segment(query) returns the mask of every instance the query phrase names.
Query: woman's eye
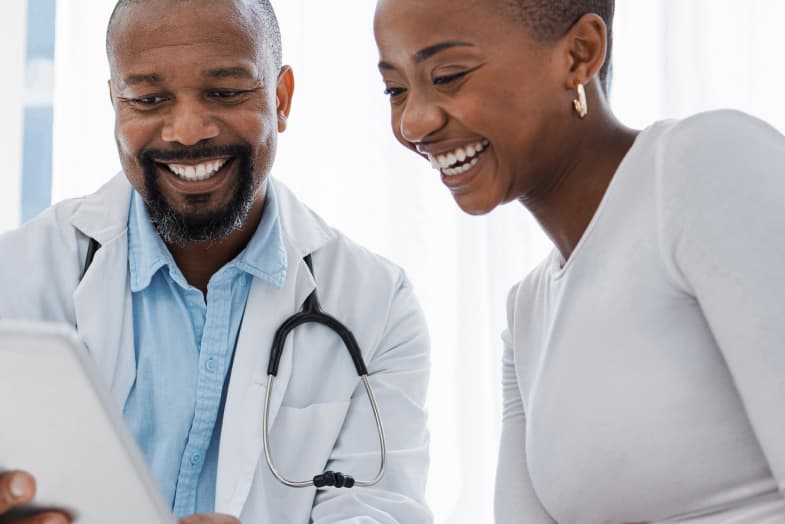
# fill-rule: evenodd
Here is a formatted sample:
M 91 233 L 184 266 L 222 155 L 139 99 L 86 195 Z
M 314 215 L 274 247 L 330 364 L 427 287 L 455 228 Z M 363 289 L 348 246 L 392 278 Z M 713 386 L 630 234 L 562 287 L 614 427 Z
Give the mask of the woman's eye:
M 393 98 L 397 97 L 401 95 L 406 91 L 404 88 L 394 87 L 387 87 L 384 91 L 385 95 L 390 97 Z
M 433 80 L 433 85 L 445 85 L 457 80 L 465 76 L 469 72 L 465 71 L 465 72 L 456 73 L 454 74 L 435 77 Z

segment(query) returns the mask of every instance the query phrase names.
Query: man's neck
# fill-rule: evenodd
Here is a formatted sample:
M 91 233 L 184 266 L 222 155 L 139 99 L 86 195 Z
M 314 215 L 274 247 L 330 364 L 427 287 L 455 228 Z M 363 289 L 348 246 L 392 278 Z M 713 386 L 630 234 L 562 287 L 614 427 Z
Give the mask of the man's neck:
M 185 245 L 171 244 L 167 245 L 178 267 L 189 284 L 201 290 L 206 298 L 208 284 L 213 275 L 245 249 L 256 231 L 262 217 L 265 199 L 263 194 L 257 198 L 242 227 L 232 232 L 229 236 L 222 240 L 213 242 L 193 242 Z

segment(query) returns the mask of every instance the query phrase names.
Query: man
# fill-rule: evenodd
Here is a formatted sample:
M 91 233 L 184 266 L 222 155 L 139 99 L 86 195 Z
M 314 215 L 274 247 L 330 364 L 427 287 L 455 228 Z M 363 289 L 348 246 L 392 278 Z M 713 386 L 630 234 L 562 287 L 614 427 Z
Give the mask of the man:
M 429 368 L 427 330 L 410 286 L 400 270 L 355 245 L 324 223 L 270 176 L 279 132 L 285 131 L 294 87 L 292 70 L 281 64 L 278 26 L 268 0 L 120 0 L 108 27 L 107 48 L 111 71 L 110 92 L 116 116 L 116 136 L 123 172 L 92 196 L 59 204 L 19 230 L 0 237 L 0 253 L 15 253 L 0 262 L 0 318 L 58 321 L 75 325 L 100 369 L 175 513 L 183 523 L 267 522 L 427 522 L 432 518 L 422 502 L 428 458 L 423 404 Z M 300 310 L 315 288 L 323 309 L 353 330 L 363 354 L 386 431 L 388 462 L 384 478 L 374 488 L 290 489 L 274 479 L 263 456 L 261 432 L 269 348 L 278 325 Z M 271 448 L 278 468 L 288 479 L 303 480 L 330 468 L 371 480 L 381 459 L 373 412 L 341 339 L 324 328 L 307 326 L 288 337 L 271 400 Z M 34 496 L 33 477 L 18 472 L 0 477 L 0 514 Z

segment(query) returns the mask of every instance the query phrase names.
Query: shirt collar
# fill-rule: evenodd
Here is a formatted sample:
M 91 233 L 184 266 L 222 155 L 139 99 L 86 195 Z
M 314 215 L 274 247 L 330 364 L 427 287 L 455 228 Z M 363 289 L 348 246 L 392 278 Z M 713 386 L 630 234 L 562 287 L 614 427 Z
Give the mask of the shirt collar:
M 164 266 L 168 268 L 170 277 L 182 287 L 189 287 L 185 279 L 165 244 L 156 231 L 143 200 L 138 193 L 134 190 L 128 218 L 129 265 L 131 292 L 139 292 L 149 286 L 154 275 Z M 222 272 L 228 268 L 236 268 L 279 288 L 283 286 L 286 277 L 287 257 L 282 235 L 277 196 L 274 185 L 268 183 L 264 211 L 260 222 L 255 232 L 245 249 L 234 259 L 221 269 Z

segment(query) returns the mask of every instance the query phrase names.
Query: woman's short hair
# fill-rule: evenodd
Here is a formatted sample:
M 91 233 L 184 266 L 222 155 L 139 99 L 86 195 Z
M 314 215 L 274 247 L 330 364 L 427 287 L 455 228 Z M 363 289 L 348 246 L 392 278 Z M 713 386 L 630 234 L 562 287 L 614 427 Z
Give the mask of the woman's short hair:
M 611 64 L 612 36 L 612 26 L 615 7 L 615 0 L 501 0 L 503 4 L 531 30 L 536 38 L 546 41 L 554 41 L 561 37 L 585 14 L 592 13 L 601 17 L 607 26 L 608 36 L 606 60 L 599 74 L 604 90 L 608 91 L 608 77 Z

